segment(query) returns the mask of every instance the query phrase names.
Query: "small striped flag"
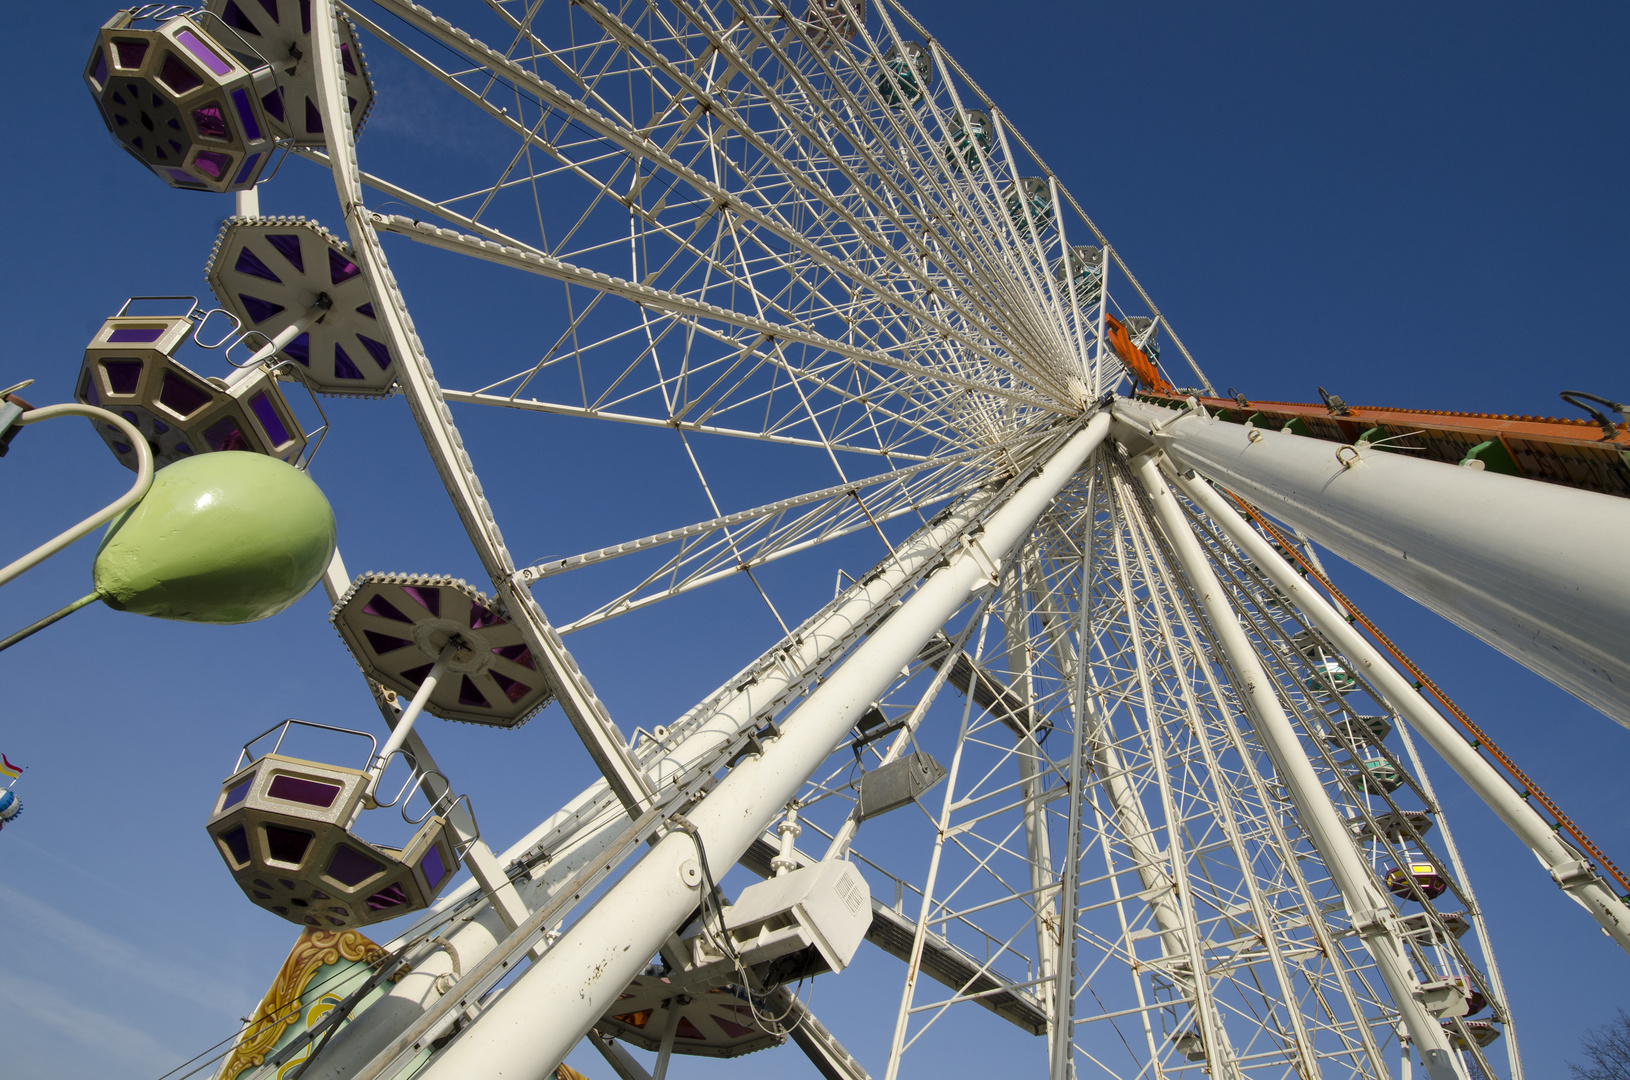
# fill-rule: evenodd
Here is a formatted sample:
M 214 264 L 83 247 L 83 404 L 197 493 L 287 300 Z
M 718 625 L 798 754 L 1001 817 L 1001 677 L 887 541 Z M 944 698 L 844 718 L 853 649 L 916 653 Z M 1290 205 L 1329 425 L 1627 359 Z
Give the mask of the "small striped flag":
M 7 757 L 2 753 L 0 753 L 0 776 L 12 779 L 18 778 L 21 774 L 22 768 L 11 763 Z

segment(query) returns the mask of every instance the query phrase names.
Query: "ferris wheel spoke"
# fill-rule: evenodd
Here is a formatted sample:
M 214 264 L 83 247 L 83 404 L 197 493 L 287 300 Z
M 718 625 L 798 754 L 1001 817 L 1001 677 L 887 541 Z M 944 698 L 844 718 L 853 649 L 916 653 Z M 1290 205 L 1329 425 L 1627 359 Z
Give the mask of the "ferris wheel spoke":
M 910 491 L 869 512 L 857 506 L 854 491 L 828 501 L 786 523 L 776 524 L 782 513 L 759 519 L 758 533 L 704 543 L 705 536 L 681 542 L 681 549 L 632 588 L 588 614 L 559 627 L 561 634 L 568 634 L 753 569 L 778 560 L 860 532 L 877 529 L 882 523 L 917 513 L 920 507 L 973 490 L 983 481 L 983 470 L 975 470 L 960 486 L 942 491 Z M 728 530 L 721 526 L 713 532 L 722 535 Z
M 730 192 L 683 164 L 663 157 L 653 147 L 607 121 L 605 117 L 568 97 L 498 54 L 451 27 L 439 26 L 426 9 L 396 0 L 383 0 L 382 6 L 497 75 L 514 81 L 566 116 L 610 140 L 628 155 L 649 158 L 709 200 L 709 213 L 715 205 L 726 207 L 748 227 L 767 229 L 775 236 L 778 245 L 789 244 L 840 277 L 858 280 L 887 305 L 905 305 L 905 314 L 934 328 L 996 370 L 1018 378 L 1018 371 L 1000 356 L 984 348 L 980 341 L 940 322 L 919 306 L 907 304 L 902 294 L 875 280 L 854 276 L 853 263 L 847 263 L 806 242 L 802 233 L 755 209 L 756 204 L 745 200 L 746 191 Z M 501 115 L 497 117 L 524 138 L 526 130 L 521 122 Z M 914 275 L 910 262 L 895 262 L 894 266 Z M 442 72 L 443 81 L 462 87 L 449 73 Z M 558 152 L 560 148 L 544 144 L 545 151 Z M 605 182 L 596 181 L 604 190 Z
M 637 303 L 647 304 L 683 317 L 716 321 L 782 341 L 793 341 L 858 362 L 876 365 L 935 383 L 947 383 L 1033 407 L 1051 414 L 1058 405 L 1002 386 L 977 382 L 881 353 L 854 348 L 789 325 L 771 323 L 754 316 L 703 303 L 574 265 L 539 252 L 423 224 L 402 216 L 373 213 L 370 218 L 378 230 L 410 238 L 427 245 L 472 256 L 559 280 L 588 285 Z

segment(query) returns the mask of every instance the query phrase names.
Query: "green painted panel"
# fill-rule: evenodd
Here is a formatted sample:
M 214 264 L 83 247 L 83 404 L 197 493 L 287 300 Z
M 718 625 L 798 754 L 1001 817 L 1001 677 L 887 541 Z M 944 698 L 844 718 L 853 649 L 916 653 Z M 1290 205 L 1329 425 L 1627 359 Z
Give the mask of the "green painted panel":
M 213 623 L 243 623 L 265 618 L 289 607 L 319 581 L 336 547 L 336 527 L 332 509 L 319 488 L 305 473 L 271 457 L 247 452 L 223 451 L 190 457 L 159 471 L 147 496 L 110 525 L 95 559 L 94 582 L 108 606 L 155 617 Z
M 1519 468 L 1504 444 L 1498 440 L 1488 440 L 1473 446 L 1461 461 L 1462 465 L 1474 460 L 1482 462 L 1485 470 L 1510 475 L 1521 475 Z

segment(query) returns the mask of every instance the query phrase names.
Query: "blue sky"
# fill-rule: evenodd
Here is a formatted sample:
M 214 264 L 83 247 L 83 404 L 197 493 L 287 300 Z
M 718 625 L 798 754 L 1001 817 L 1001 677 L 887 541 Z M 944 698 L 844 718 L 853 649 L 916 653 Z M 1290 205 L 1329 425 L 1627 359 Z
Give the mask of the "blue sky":
M 1434 5 L 980 4 L 943 2 L 914 9 L 1051 164 L 1122 252 L 1214 380 L 1255 397 L 1310 401 L 1321 384 L 1352 403 L 1561 415 L 1564 388 L 1630 398 L 1621 333 L 1628 285 L 1626 14 L 1617 6 Z M 270 621 L 234 629 L 149 622 L 94 606 L 1 657 L 0 750 L 30 769 L 18 788 L 28 811 L 0 837 L 0 1020 L 8 1078 L 153 1077 L 228 1033 L 258 998 L 294 935 L 241 899 L 201 830 L 208 802 L 244 740 L 285 716 L 378 728 L 372 706 L 316 595 Z M 89 335 L 131 293 L 205 292 L 202 267 L 230 199 L 165 190 L 108 140 L 78 74 L 105 9 L 77 2 L 26 7 L 13 15 L 15 105 L 0 119 L 9 242 L 0 266 L 7 334 L 0 383 L 35 377 L 34 402 L 66 401 Z M 610 443 L 575 422 L 459 414 L 518 558 L 563 553 L 710 516 L 669 436 L 618 430 Z M 1340 584 L 1605 847 L 1630 864 L 1630 832 L 1620 807 L 1630 734 L 1387 589 L 1337 565 Z M 1625 958 L 1559 892 L 1494 818 L 1440 768 L 1433 774 L 1491 926 L 1531 1076 L 1559 1075 L 1582 1033 L 1624 1005 Z M 326 403 L 335 430 L 312 472 L 336 507 L 349 568 L 479 574 L 400 401 Z M 775 637 L 767 612 L 736 582 L 618 635 L 572 642 L 624 730 L 668 720 Z M 426 736 L 500 848 L 588 782 L 591 766 L 556 710 L 509 734 L 427 721 Z M 77 421 L 29 429 L 4 461 L 0 543 L 17 553 L 112 498 L 129 477 Z M 870 1067 L 881 1069 L 900 966 L 868 952 L 854 974 L 815 987 L 816 1009 Z M 9 631 L 87 591 L 91 540 L 0 592 L 0 629 Z M 403 276 L 434 357 L 456 354 L 467 298 L 497 274 L 438 283 L 434 267 Z M 389 69 L 380 62 L 379 153 L 466 150 L 456 121 L 393 101 Z M 264 210 L 339 224 L 327 175 L 292 161 L 264 196 Z M 799 614 L 831 586 L 828 560 L 767 573 L 771 595 Z M 946 1056 L 1013 1042 L 977 1012 L 946 1043 Z M 527 297 L 495 292 L 479 315 L 524 323 Z M 632 467 L 666 495 L 634 506 L 615 484 Z M 722 469 L 772 467 L 731 447 L 699 449 Z M 678 1074 L 739 1074 L 770 1062 L 750 1059 Z M 839 554 L 861 570 L 877 556 L 857 544 Z M 802 1069 L 789 1049 L 774 1064 Z

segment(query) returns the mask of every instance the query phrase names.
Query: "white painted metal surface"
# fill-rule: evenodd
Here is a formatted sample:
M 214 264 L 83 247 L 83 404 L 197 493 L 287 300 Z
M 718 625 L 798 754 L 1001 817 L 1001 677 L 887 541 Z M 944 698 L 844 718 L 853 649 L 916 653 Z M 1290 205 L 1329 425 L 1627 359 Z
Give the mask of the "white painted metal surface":
M 1115 405 L 1117 416 L 1156 439 L 1182 466 L 1195 468 L 1618 721 L 1630 727 L 1630 572 L 1623 538 L 1630 534 L 1630 500 L 1373 450 L 1342 463 L 1332 443 L 1229 423 L 1124 399 Z
M 1360 663 L 1391 703 L 1532 852 L 1561 888 L 1586 909 L 1619 945 L 1630 952 L 1630 908 L 1590 867 L 1582 854 L 1563 842 L 1546 821 L 1386 658 L 1291 567 L 1264 537 L 1254 529 L 1209 484 L 1190 471 L 1180 475 L 1165 462 L 1168 479 L 1195 504 L 1201 507 L 1347 657 Z
M 1264 668 L 1223 593 L 1222 587 L 1153 459 L 1146 454 L 1135 460 L 1137 474 L 1147 490 L 1167 537 L 1196 590 L 1200 604 L 1244 684 L 1257 730 L 1264 738 L 1306 826 L 1337 883 L 1353 925 L 1368 948 L 1432 1080 L 1465 1080 L 1464 1068 L 1451 1052 L 1446 1034 L 1421 1003 L 1391 906 L 1374 884 L 1372 873 L 1354 844 L 1345 820 L 1339 815 L 1304 753 Z
M 721 866 L 734 862 L 769 824 L 860 715 L 929 638 L 987 579 L 991 562 L 1005 557 L 1107 433 L 1109 416 L 1101 413 L 1076 435 L 988 521 L 983 538 L 926 580 L 915 594 L 785 723 L 780 737 L 767 741 L 763 755 L 743 761 L 689 814 L 700 839 L 672 831 L 489 1009 L 480 1022 L 461 1034 L 423 1074 L 425 1080 L 492 1074 L 543 1080 L 698 902 L 701 877 L 685 869 L 704 856 Z M 538 1016 L 551 1017 L 549 1028 L 539 1031 Z

